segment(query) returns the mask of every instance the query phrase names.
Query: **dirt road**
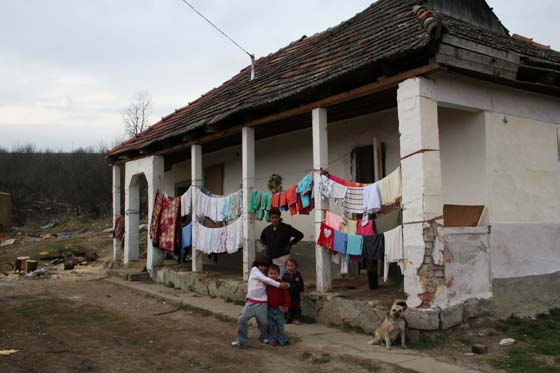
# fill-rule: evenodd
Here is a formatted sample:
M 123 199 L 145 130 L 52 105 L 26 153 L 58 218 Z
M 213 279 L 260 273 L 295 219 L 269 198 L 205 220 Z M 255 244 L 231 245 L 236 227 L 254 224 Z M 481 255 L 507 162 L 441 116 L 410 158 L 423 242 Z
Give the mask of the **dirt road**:
M 13 349 L 20 351 L 9 356 L 0 356 L 0 372 L 142 372 L 166 371 L 175 372 L 205 371 L 228 372 L 301 372 L 305 371 L 328 372 L 341 371 L 364 372 L 402 372 L 403 370 L 388 365 L 338 358 L 318 351 L 302 350 L 295 339 L 290 346 L 282 347 L 261 346 L 256 339 L 254 326 L 251 337 L 251 348 L 244 350 L 233 349 L 230 345 L 237 327 L 230 321 L 221 321 L 211 316 L 186 311 L 182 311 L 159 315 L 153 314 L 174 310 L 171 306 L 102 280 L 84 279 L 78 281 L 64 278 L 57 280 L 51 279 L 8 281 L 0 280 L 0 350 Z

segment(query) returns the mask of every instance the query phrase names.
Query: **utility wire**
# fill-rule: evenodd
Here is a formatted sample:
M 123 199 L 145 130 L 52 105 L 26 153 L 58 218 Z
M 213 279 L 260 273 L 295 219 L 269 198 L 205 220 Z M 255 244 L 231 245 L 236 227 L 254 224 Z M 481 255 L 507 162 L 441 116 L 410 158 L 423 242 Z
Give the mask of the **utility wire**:
M 250 53 L 242 47 L 236 42 L 217 26 L 213 23 L 201 13 L 192 5 L 187 1 L 186 0 L 182 0 L 182 2 L 186 4 L 188 6 L 201 17 L 206 21 L 219 32 L 233 43 L 245 53 L 250 56 L 252 60 L 254 59 L 254 55 Z

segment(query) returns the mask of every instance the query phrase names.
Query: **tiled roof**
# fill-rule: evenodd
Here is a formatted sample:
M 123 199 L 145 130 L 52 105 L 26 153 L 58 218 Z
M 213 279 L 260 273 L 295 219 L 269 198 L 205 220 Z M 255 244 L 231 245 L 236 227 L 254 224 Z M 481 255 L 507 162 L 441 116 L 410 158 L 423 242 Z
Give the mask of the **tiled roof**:
M 195 128 L 216 122 L 238 111 L 272 103 L 314 87 L 318 86 L 370 63 L 425 47 L 431 39 L 412 12 L 413 0 L 379 0 L 365 10 L 337 26 L 312 36 L 303 38 L 278 51 L 256 61 L 256 80 L 250 81 L 250 67 L 246 67 L 238 74 L 220 86 L 210 91 L 187 106 L 166 117 L 137 136 L 126 141 L 110 151 L 109 156 L 148 145 L 152 142 L 183 134 Z
M 560 64 L 560 52 L 550 49 L 546 49 L 538 46 L 531 42 L 505 35 L 499 35 L 486 30 L 482 30 L 466 22 L 447 16 L 440 15 L 450 35 L 500 50 L 517 53 L 523 56 L 538 58 L 556 64 Z
M 436 26 L 431 13 L 422 8 L 413 13 L 413 8 L 420 0 L 379 0 L 365 10 L 337 26 L 309 37 L 304 37 L 277 51 L 256 61 L 256 80 L 250 80 L 250 67 L 246 67 L 238 74 L 218 87 L 213 89 L 193 102 L 169 115 L 138 135 L 120 144 L 109 152 L 110 158 L 133 150 L 137 150 L 163 140 L 181 136 L 194 129 L 216 123 L 245 110 L 256 110 L 313 89 L 370 64 L 425 49 L 431 42 L 430 31 Z M 466 22 L 441 14 L 436 14 L 443 22 L 445 31 L 455 37 L 493 48 L 519 54 L 555 65 L 560 63 L 560 53 L 553 50 L 541 48 L 533 43 L 485 30 Z

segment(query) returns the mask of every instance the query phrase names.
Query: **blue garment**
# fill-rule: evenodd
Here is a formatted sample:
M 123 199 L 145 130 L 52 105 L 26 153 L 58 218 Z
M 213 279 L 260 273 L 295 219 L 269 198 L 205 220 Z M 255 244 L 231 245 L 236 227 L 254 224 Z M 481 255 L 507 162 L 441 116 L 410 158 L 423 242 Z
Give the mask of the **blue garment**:
M 355 256 L 361 256 L 362 254 L 363 242 L 363 236 L 360 235 L 348 234 L 347 238 L 347 242 L 346 259 L 348 262 L 350 259 L 350 255 Z
M 309 173 L 299 182 L 296 191 L 301 196 L 302 206 L 304 208 L 310 207 L 311 203 L 311 198 L 313 195 L 313 177 L 312 173 Z
M 182 228 L 182 243 L 181 247 L 184 248 L 192 246 L 192 223 L 190 223 L 183 227 Z
M 335 230 L 334 233 L 334 251 L 338 253 L 345 254 L 346 254 L 347 238 L 347 234 L 343 232 Z
M 277 343 L 281 346 L 287 345 L 287 341 L 285 337 L 284 330 L 285 317 L 283 313 L 277 308 L 268 308 L 268 326 L 267 331 L 269 343 Z
M 190 223 L 183 227 L 181 231 L 182 237 L 180 259 L 181 263 L 185 260 L 187 248 L 192 246 L 192 223 Z

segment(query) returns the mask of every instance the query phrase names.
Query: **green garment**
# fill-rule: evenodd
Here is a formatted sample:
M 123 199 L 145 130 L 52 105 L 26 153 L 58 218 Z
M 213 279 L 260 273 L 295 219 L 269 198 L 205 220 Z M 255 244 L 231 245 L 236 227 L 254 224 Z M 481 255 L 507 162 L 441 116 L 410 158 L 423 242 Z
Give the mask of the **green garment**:
M 252 190 L 250 203 L 249 212 L 251 213 L 255 213 L 258 211 L 260 204 L 261 197 L 261 193 L 256 190 Z
M 264 217 L 265 222 L 269 220 L 268 213 L 268 211 L 271 207 L 272 197 L 272 193 L 270 192 L 263 192 L 262 195 L 260 203 L 260 207 L 258 211 L 257 210 L 256 218 L 261 221 Z
M 375 220 L 375 234 L 381 234 L 391 230 L 402 224 L 402 218 L 401 209 L 396 209 L 384 215 L 379 215 Z

